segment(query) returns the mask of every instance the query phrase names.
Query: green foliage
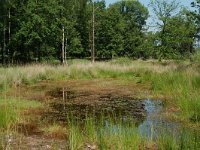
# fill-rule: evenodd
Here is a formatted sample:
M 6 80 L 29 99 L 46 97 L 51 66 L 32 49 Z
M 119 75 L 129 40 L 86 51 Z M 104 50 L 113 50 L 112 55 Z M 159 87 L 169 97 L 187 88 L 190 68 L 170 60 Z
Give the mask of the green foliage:
M 133 56 L 137 57 L 137 49 L 142 43 L 143 34 L 142 32 L 142 28 L 145 24 L 145 20 L 147 19 L 148 12 L 146 8 L 137 1 L 123 1 L 112 4 L 108 7 L 110 8 L 104 8 L 99 11 L 95 12 L 97 13 L 96 20 L 96 39 L 97 37 L 96 44 L 97 56 L 101 58 L 113 58 L 121 56 L 127 56 L 131 57 Z
M 193 62 L 199 63 L 200 61 L 200 51 L 199 50 L 194 54 L 192 55 L 191 60 Z
M 83 134 L 82 136 L 80 128 L 74 125 L 73 125 L 71 126 L 70 127 L 69 142 L 69 149 L 74 150 L 81 149 L 82 146 L 83 148 Z
M 184 8 L 185 9 L 182 9 L 178 10 L 180 4 L 174 0 L 172 1 L 162 1 L 156 0 L 149 3 L 152 8 L 158 20 L 156 24 L 159 28 L 158 32 L 155 34 L 154 41 L 154 46 L 156 50 L 155 53 L 156 57 L 160 60 L 165 59 L 181 59 L 185 57 L 187 57 L 193 53 L 194 53 L 194 48 L 193 46 L 194 42 L 194 38 L 197 30 L 195 24 L 194 19 L 189 15 L 189 11 Z M 151 39 L 150 42 L 152 42 Z
M 194 11 L 189 12 L 191 13 L 191 15 L 195 18 L 193 18 L 196 24 L 197 30 L 196 37 L 199 38 L 200 24 L 200 1 L 198 0 L 193 0 L 193 2 L 191 4 L 194 10 Z
M 12 108 L 12 109 L 17 111 L 18 110 L 30 108 L 37 108 L 42 106 L 43 105 L 39 102 L 35 101 L 28 100 L 30 101 L 26 100 L 13 98 L 6 99 L 1 97 L 0 100 L 0 104 L 1 108 L 3 105 L 6 109 L 6 107 L 8 108 Z
M 93 29 L 92 13 L 93 8 L 92 1 L 86 0 L 66 0 L 68 1 L 46 0 L 35 1 L 29 0 L 24 1 L 10 0 L 2 0 L 0 3 L 0 61 L 4 64 L 17 63 L 44 62 L 56 64 L 62 60 L 62 47 L 63 41 L 62 37 L 64 33 L 64 43 L 66 51 L 66 57 L 77 58 L 87 58 L 91 56 Z M 193 43 L 195 38 L 199 38 L 199 12 L 191 12 L 186 9 L 179 10 L 179 4 L 174 0 L 169 2 L 156 0 L 151 2 L 150 5 L 158 19 L 156 33 L 151 32 L 147 32 L 146 20 L 149 16 L 147 8 L 138 1 L 119 1 L 110 5 L 107 8 L 104 0 L 94 1 L 94 16 L 95 56 L 101 59 L 108 59 L 120 57 L 140 58 L 144 59 L 155 58 L 160 60 L 165 59 L 182 59 L 194 53 Z M 199 10 L 198 0 L 192 5 Z
M 64 42 L 67 53 L 66 54 L 67 57 L 77 58 L 90 57 L 92 41 L 92 22 L 91 18 L 92 14 L 92 2 L 88 0 L 75 1 L 75 0 L 62 1 L 52 0 L 44 0 L 36 1 L 28 0 L 21 2 L 14 0 L 8 1 L 1 1 L 1 10 L 0 17 L 3 18 L 0 22 L 0 39 L 1 63 L 18 63 L 41 62 L 52 60 L 61 60 L 62 36 L 64 32 L 65 37 Z M 148 16 L 148 11 L 139 1 L 126 1 L 118 2 L 106 7 L 105 1 L 98 1 L 94 3 L 95 11 L 95 42 L 96 56 L 100 58 L 110 58 L 122 56 L 137 57 L 142 56 L 137 54 L 137 48 L 142 44 L 143 34 L 142 29 Z M 9 12 L 11 16 L 9 19 Z

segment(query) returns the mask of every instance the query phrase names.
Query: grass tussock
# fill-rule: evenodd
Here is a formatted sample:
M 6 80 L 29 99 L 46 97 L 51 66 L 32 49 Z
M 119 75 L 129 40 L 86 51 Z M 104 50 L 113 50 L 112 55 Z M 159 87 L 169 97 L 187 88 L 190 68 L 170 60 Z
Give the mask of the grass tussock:
M 29 131 L 27 130 L 31 130 L 34 129 L 30 126 L 29 125 L 26 118 L 22 113 L 23 111 L 28 110 L 33 108 L 33 109 L 37 108 L 42 107 L 42 104 L 40 102 L 23 100 L 22 99 L 12 98 L 0 97 L 0 149 L 10 149 L 10 145 L 12 141 L 12 139 L 15 135 L 16 134 L 19 141 L 20 139 L 20 135 L 17 134 L 19 133 L 17 132 L 27 134 L 25 133 Z M 20 128 L 19 124 L 20 125 L 21 122 L 25 122 L 25 124 L 21 124 L 22 125 Z
M 15 67 L 4 68 L 0 68 L 0 87 L 1 91 L 8 89 L 11 87 L 16 87 L 22 84 L 32 84 L 44 80 L 57 80 L 80 79 L 86 79 L 86 80 L 102 78 L 111 78 L 116 79 L 127 80 L 130 82 L 134 81 L 138 83 L 147 84 L 147 83 L 151 85 L 154 95 L 162 96 L 167 98 L 167 102 L 175 107 L 181 111 L 181 117 L 188 121 L 199 122 L 200 118 L 200 95 L 199 97 L 200 89 L 200 65 L 199 61 L 195 61 L 195 64 L 188 61 L 167 61 L 159 62 L 152 60 L 145 61 L 139 60 L 134 61 L 126 58 L 122 58 L 106 62 L 100 62 L 92 63 L 86 60 L 82 61 L 78 60 L 69 61 L 69 65 L 67 66 L 36 65 L 32 65 Z M 198 60 L 196 55 L 194 60 Z
M 20 84 L 31 84 L 43 80 L 54 80 L 77 79 L 83 79 L 104 78 L 122 78 L 126 79 L 127 78 L 134 77 L 134 75 L 140 74 L 148 72 L 155 73 L 164 73 L 173 71 L 177 72 L 190 73 L 199 74 L 198 66 L 196 65 L 193 66 L 187 62 L 180 63 L 174 62 L 161 62 L 163 63 L 152 61 L 154 60 L 144 61 L 140 60 L 134 61 L 128 59 L 124 59 L 120 58 L 122 59 L 113 60 L 109 62 L 102 62 L 92 63 L 88 61 L 83 61 L 75 60 L 70 62 L 68 66 L 64 66 L 60 65 L 61 66 L 41 65 L 35 65 L 21 66 L 5 68 L 0 68 L 0 89 L 6 89 L 12 86 L 17 86 Z
M 92 149 L 113 150 L 117 149 L 122 150 L 143 149 L 144 149 L 144 142 L 145 140 L 140 136 L 138 131 L 135 126 L 135 125 L 130 123 L 125 125 L 121 122 L 116 123 L 110 118 L 109 122 L 110 123 L 105 125 L 105 117 L 104 119 L 102 115 L 102 118 L 96 122 L 94 118 L 90 117 L 86 118 L 83 125 L 79 122 L 74 120 L 70 123 L 68 127 L 70 131 L 69 136 L 69 149 L 73 150 L 80 149 Z
M 172 106 L 178 107 L 176 108 L 181 111 L 181 117 L 189 121 L 198 122 L 200 121 L 200 94 L 199 96 L 200 90 L 200 84 L 199 79 L 200 81 L 200 76 L 197 75 L 192 72 L 187 72 L 171 71 L 169 72 L 163 73 L 161 74 L 151 73 L 143 75 L 144 80 L 146 81 L 150 81 L 151 83 L 154 94 L 162 95 L 167 97 L 167 102 L 169 105 L 169 107 Z
M 137 84 L 146 84 L 150 85 L 154 96 L 164 97 L 169 107 L 173 106 L 180 112 L 176 114 L 178 119 L 181 119 L 187 122 L 193 122 L 194 124 L 198 124 L 200 120 L 200 73 L 198 57 L 196 55 L 195 63 L 186 62 L 178 62 L 170 61 L 156 62 L 152 60 L 144 61 L 140 60 L 134 61 L 126 58 L 114 60 L 107 62 L 90 63 L 89 61 L 80 61 L 74 60 L 70 62 L 68 66 L 35 65 L 24 66 L 4 68 L 0 68 L 0 91 L 2 92 L 11 88 L 15 88 L 24 84 L 32 84 L 44 80 L 57 80 L 80 79 L 86 79 L 86 80 L 102 78 L 108 78 L 124 80 L 128 82 L 132 82 L 136 81 Z M 73 150 L 82 149 L 90 149 L 94 148 L 103 150 L 110 149 L 128 150 L 137 149 L 162 149 L 199 149 L 199 134 L 195 138 L 193 134 L 190 134 L 181 133 L 178 140 L 172 135 L 164 133 L 154 141 L 149 141 L 142 137 L 138 131 L 136 126 L 132 124 L 125 124 L 121 122 L 116 123 L 111 121 L 105 127 L 105 118 L 101 119 L 97 125 L 93 118 L 88 117 L 83 124 L 75 121 L 69 121 L 67 128 L 55 124 L 47 126 L 43 130 L 50 138 L 68 138 L 69 142 L 69 149 Z M 0 97 L 0 129 L 7 129 L 14 124 L 23 120 L 23 116 L 20 112 L 28 109 L 42 107 L 41 103 L 34 101 L 29 101 L 13 98 Z
M 68 132 L 66 128 L 62 126 L 55 123 L 54 124 L 47 126 L 46 127 L 42 129 L 47 137 L 51 138 L 60 139 L 66 139 L 67 134 Z
M 28 109 L 42 107 L 42 104 L 38 102 L 34 101 L 29 101 L 12 98 L 8 98 L 10 99 L 0 97 L 0 129 L 3 128 L 9 128 L 9 127 L 17 122 L 22 120 L 23 118 L 22 114 L 20 113 L 24 110 L 26 110 Z
M 194 131 L 187 130 L 183 129 L 179 134 L 165 132 L 161 132 L 159 137 L 156 140 L 157 145 L 160 150 L 164 150 L 168 149 L 175 150 L 187 150 L 189 149 L 196 150 L 200 148 L 200 141 L 199 143 L 200 138 L 198 134 L 199 133 L 194 133 Z
M 168 149 L 177 150 L 184 149 L 182 150 L 191 149 L 198 149 L 200 145 L 199 139 L 200 139 L 199 135 L 195 131 L 186 129 L 181 129 L 179 132 L 167 131 L 165 129 L 161 130 L 160 129 L 158 134 L 152 135 L 154 137 L 152 138 L 141 135 L 139 130 L 137 126 L 132 122 L 127 120 L 125 122 L 119 119 L 115 118 L 105 118 L 102 114 L 101 118 L 95 121 L 95 118 L 88 116 L 84 122 L 75 120 L 75 119 L 68 123 L 69 135 L 68 134 L 69 145 L 69 149 L 73 150 L 80 149 L 88 149 L 111 150 L 136 150 L 155 149 L 164 150 Z

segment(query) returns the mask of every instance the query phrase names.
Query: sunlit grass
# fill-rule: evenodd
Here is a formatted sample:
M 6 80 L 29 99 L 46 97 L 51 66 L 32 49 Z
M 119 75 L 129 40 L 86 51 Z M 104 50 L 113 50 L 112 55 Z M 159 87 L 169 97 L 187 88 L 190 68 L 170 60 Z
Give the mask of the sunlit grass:
M 162 95 L 162 97 L 168 97 L 167 101 L 172 104 L 181 109 L 182 113 L 183 113 L 182 117 L 198 121 L 200 117 L 199 111 L 200 107 L 199 108 L 200 102 L 199 98 L 200 88 L 200 75 L 199 64 L 196 60 L 194 64 L 187 61 L 177 62 L 179 61 L 169 61 L 157 62 L 153 60 L 144 61 L 140 60 L 134 61 L 127 58 L 122 58 L 114 60 L 107 62 L 101 62 L 91 63 L 90 61 L 84 60 L 85 61 L 75 60 L 69 61 L 69 65 L 67 66 L 36 65 L 20 66 L 18 67 L 0 68 L 0 91 L 6 90 L 12 87 L 16 87 L 22 84 L 32 84 L 44 80 L 61 80 L 80 79 L 84 79 L 89 80 L 102 78 L 103 79 L 108 78 L 124 80 L 129 80 L 138 83 L 146 84 L 150 84 L 155 95 Z
M 17 128 L 16 130 L 15 125 L 19 122 L 27 122 L 26 118 L 22 113 L 22 111 L 27 110 L 34 108 L 38 108 L 43 106 L 42 105 L 40 102 L 35 101 L 31 101 L 14 98 L 12 98 L 0 97 L 0 149 L 10 149 L 10 143 L 13 135 L 17 133 Z M 20 136 L 16 136 L 18 137 L 18 140 L 20 140 Z M 25 130 L 24 132 L 26 132 Z M 19 146 L 20 148 L 20 145 Z
M 11 88 L 16 88 L 19 86 L 26 84 L 33 84 L 40 81 L 47 80 L 66 80 L 77 79 L 75 80 L 83 79 L 87 80 L 98 79 L 105 79 L 110 78 L 112 79 L 127 80 L 127 82 L 134 82 L 138 84 L 144 84 L 150 86 L 152 96 L 159 97 L 165 99 L 168 107 L 176 107 L 179 112 L 176 115 L 178 119 L 198 124 L 200 120 L 200 77 L 199 62 L 196 60 L 194 64 L 186 61 L 182 62 L 169 61 L 157 62 L 153 60 L 143 61 L 139 60 L 135 61 L 127 59 L 119 59 L 117 60 L 113 60 L 109 62 L 100 62 L 92 63 L 88 61 L 84 61 L 74 60 L 70 62 L 68 66 L 34 65 L 10 67 L 8 68 L 0 68 L 0 92 L 5 91 Z M 108 131 L 106 134 L 100 127 L 98 131 L 94 121 L 89 119 L 85 123 L 85 129 L 80 128 L 79 125 L 73 124 L 69 125 L 69 141 L 70 149 L 79 149 L 84 147 L 86 143 L 97 146 L 101 149 L 136 149 L 144 146 L 144 139 L 141 138 L 133 126 L 130 127 L 131 135 L 123 129 L 122 130 L 121 125 L 116 126 L 113 124 L 108 125 Z M 22 100 L 14 98 L 6 98 L 2 97 L 0 100 L 0 128 L 5 128 L 18 121 L 22 117 L 19 110 L 34 108 L 42 106 L 39 102 Z M 175 145 L 177 141 L 173 141 L 170 137 L 164 137 L 159 140 L 161 150 L 166 146 L 170 145 L 172 149 L 176 149 Z M 55 135 L 65 131 L 59 126 L 54 125 L 47 127 L 46 132 L 50 135 Z M 114 126 L 119 132 L 113 134 L 112 129 Z M 162 144 L 164 141 L 167 145 Z
M 181 118 L 182 117 L 189 120 L 198 121 L 200 120 L 200 97 L 199 95 L 200 91 L 199 84 L 199 80 L 200 76 L 198 76 L 195 74 L 185 72 L 171 71 L 169 72 L 163 73 L 161 74 L 149 73 L 141 75 L 144 80 L 146 81 L 150 81 L 151 83 L 154 94 L 159 94 L 167 97 L 166 101 L 170 104 L 169 107 L 172 106 L 176 106 L 178 110 L 179 109 L 180 109 L 182 114 Z
M 66 127 L 64 127 L 55 123 L 51 124 L 53 125 L 47 125 L 41 129 L 43 130 L 41 131 L 45 131 L 44 132 L 47 137 L 54 138 L 62 139 L 66 139 L 66 136 L 68 132 L 67 131 Z
M 178 128 L 176 132 L 168 131 L 164 128 L 160 127 L 159 133 L 156 133 L 153 138 L 148 137 L 141 135 L 139 131 L 137 126 L 132 121 L 128 121 L 124 122 L 118 118 L 107 117 L 103 116 L 97 120 L 93 117 L 87 117 L 85 121 L 72 119 L 69 123 L 68 128 L 70 132 L 68 137 L 69 143 L 69 149 L 91 149 L 91 148 L 103 150 L 132 150 L 159 149 L 164 150 L 168 149 L 175 150 L 184 149 L 182 150 L 193 149 L 198 149 L 200 145 L 198 132 L 188 129 Z
M 20 99 L 12 98 L 6 98 L 0 97 L 0 128 L 7 128 L 12 124 L 13 124 L 17 121 L 23 119 L 22 115 L 19 113 L 23 110 L 34 108 L 42 107 L 42 104 L 40 102 L 34 101 L 29 101 Z
M 69 141 L 69 146 L 70 150 L 77 150 L 83 148 L 84 144 L 83 139 L 84 141 L 84 137 L 83 137 L 81 129 L 77 126 L 73 125 L 71 126 L 70 126 Z
M 191 69 L 195 74 L 199 73 L 195 66 L 188 68 L 187 67 L 188 63 L 181 64 L 174 62 L 159 63 L 154 61 L 140 61 L 142 60 L 135 61 L 124 59 L 118 59 L 120 60 L 115 60 L 108 62 L 100 62 L 92 63 L 88 61 L 81 61 L 77 60 L 73 61 L 67 66 L 62 66 L 40 65 L 34 65 L 20 66 L 5 68 L 0 68 L 0 87 L 2 90 L 10 87 L 17 86 L 21 84 L 31 84 L 39 81 L 46 80 L 55 80 L 78 79 L 82 79 L 105 78 L 122 78 L 124 79 L 129 78 L 133 78 L 135 74 L 149 72 L 156 73 L 164 73 L 168 72 L 175 71 L 182 66 L 185 70 L 184 72 L 191 72 Z M 180 72 L 183 72 L 181 69 Z
M 17 115 L 15 111 L 16 110 L 12 110 L 14 109 L 6 106 L 1 106 L 0 109 L 0 128 L 5 128 L 10 124 L 15 121 L 16 121 L 17 117 Z
M 77 149 L 92 148 L 103 150 L 117 149 L 122 150 L 143 149 L 145 143 L 145 139 L 141 137 L 134 123 L 124 123 L 118 119 L 116 123 L 116 119 L 110 118 L 105 119 L 103 115 L 98 121 L 93 117 L 89 116 L 84 121 L 74 120 L 72 119 L 69 123 L 68 127 L 70 131 L 69 136 L 69 148 L 73 150 L 73 149 Z
M 157 137 L 156 142 L 158 146 L 159 149 L 162 150 L 170 149 L 173 150 L 185 150 L 189 149 L 196 150 L 200 148 L 200 135 L 199 137 L 198 132 L 193 131 L 189 129 L 182 129 L 179 133 L 161 132 L 159 136 Z

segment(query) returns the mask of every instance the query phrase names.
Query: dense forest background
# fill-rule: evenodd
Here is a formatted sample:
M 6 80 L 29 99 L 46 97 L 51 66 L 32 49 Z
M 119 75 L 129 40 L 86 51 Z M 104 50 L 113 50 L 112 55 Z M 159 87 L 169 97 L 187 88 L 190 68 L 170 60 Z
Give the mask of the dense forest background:
M 188 57 L 195 52 L 196 42 L 199 38 L 200 20 L 200 0 L 194 0 L 190 7 L 194 9 L 186 9 L 174 0 L 170 1 L 153 0 L 149 5 L 152 9 L 157 21 L 155 31 L 150 31 L 146 23 L 149 16 L 148 9 L 136 0 L 122 1 L 112 4 L 107 7 L 104 0 L 95 1 L 87 0 L 0 0 L 0 63 L 5 64 L 40 62 L 52 62 L 57 61 L 64 62 L 66 58 L 90 58 L 94 56 L 99 59 L 109 59 L 119 57 L 128 57 L 136 59 L 139 58 L 146 59 L 150 58 L 157 59 L 179 59 Z

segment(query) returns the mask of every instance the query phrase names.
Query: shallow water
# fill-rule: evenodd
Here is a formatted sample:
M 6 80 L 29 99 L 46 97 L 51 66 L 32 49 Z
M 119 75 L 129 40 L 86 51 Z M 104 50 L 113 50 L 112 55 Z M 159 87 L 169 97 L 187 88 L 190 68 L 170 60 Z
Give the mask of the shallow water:
M 130 118 L 136 122 L 136 123 L 141 122 L 144 120 L 146 113 L 145 108 L 144 110 L 145 104 L 144 106 L 143 100 L 135 100 L 129 97 L 114 97 L 110 95 L 99 95 L 95 98 L 91 95 L 93 94 L 85 93 L 78 93 L 71 91 L 61 91 L 64 89 L 56 89 L 56 90 L 52 92 L 48 92 L 52 97 L 53 99 L 57 98 L 57 99 L 49 103 L 51 110 L 46 113 L 47 117 L 55 121 L 63 121 L 63 122 L 67 121 L 68 117 L 69 116 L 73 116 L 73 118 L 75 118 L 79 120 L 84 120 L 88 116 L 92 116 L 98 120 L 103 114 L 105 118 L 109 117 L 113 117 L 118 116 L 120 120 L 121 119 L 125 120 L 125 118 Z
M 180 128 L 180 123 L 171 121 L 166 119 L 166 118 L 161 115 L 162 112 L 164 108 L 164 106 L 161 100 L 155 100 L 147 99 L 145 100 L 144 101 L 145 108 L 146 113 L 146 117 L 144 121 L 140 124 L 138 128 L 141 134 L 142 135 L 147 137 L 148 138 L 154 139 L 159 133 L 164 132 L 170 132 L 175 134 L 176 136 L 178 131 L 181 127 Z
M 44 117 L 51 122 L 60 122 L 67 123 L 70 117 L 77 120 L 82 124 L 88 116 L 92 116 L 97 124 L 103 114 L 104 120 L 104 125 L 103 130 L 107 130 L 109 125 L 112 124 L 113 132 L 118 132 L 118 123 L 122 124 L 121 128 L 124 128 L 127 132 L 131 132 L 131 128 L 126 126 L 127 122 L 130 124 L 134 124 L 141 136 L 146 139 L 155 140 L 167 134 L 175 140 L 182 142 L 187 141 L 187 138 L 190 138 L 195 141 L 198 141 L 200 140 L 199 133 L 195 130 L 187 129 L 182 127 L 181 123 L 169 120 L 165 118 L 162 114 L 165 108 L 164 104 L 161 100 L 157 100 L 145 99 L 144 100 L 134 99 L 130 97 L 121 97 L 114 95 L 93 95 L 92 93 L 88 93 L 66 90 L 66 88 L 59 88 L 52 91 L 46 92 L 51 98 L 53 100 L 49 102 L 50 111 L 45 112 Z M 200 147 L 200 142 L 195 142 L 196 146 L 194 147 Z

